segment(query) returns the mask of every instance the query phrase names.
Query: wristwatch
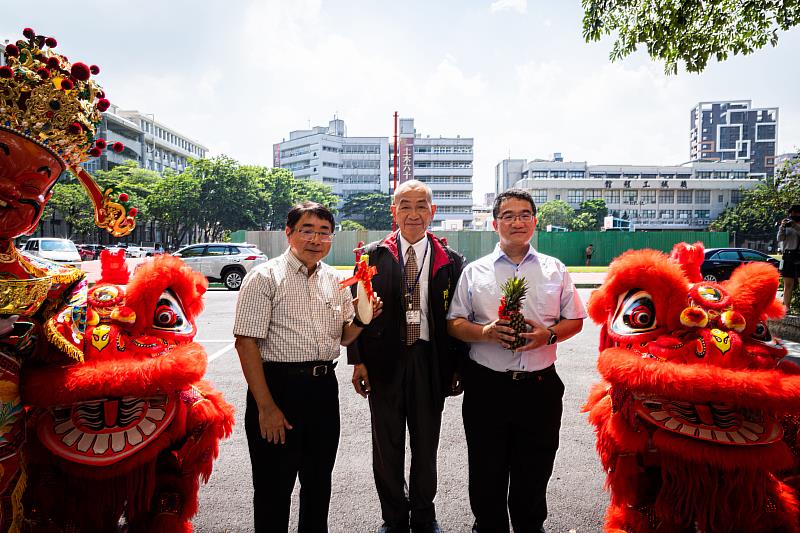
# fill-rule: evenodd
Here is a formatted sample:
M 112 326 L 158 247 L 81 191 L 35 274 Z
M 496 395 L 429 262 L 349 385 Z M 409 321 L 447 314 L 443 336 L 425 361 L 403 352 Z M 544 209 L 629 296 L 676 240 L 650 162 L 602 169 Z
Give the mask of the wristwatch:
M 551 345 L 556 344 L 558 340 L 558 336 L 557 335 L 552 328 L 547 328 L 550 334 L 549 338 L 547 342 L 547 345 Z
M 366 326 L 358 317 L 356 314 L 352 320 L 352 324 L 353 324 L 358 327 L 363 328 L 367 327 Z

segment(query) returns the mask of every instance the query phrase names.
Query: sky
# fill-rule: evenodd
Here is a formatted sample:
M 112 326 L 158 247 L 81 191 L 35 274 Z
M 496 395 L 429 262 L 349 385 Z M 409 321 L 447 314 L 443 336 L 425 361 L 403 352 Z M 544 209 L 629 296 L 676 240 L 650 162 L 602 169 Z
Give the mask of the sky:
M 290 136 L 288 132 L 328 123 L 335 115 L 345 121 L 349 136 L 392 136 L 394 112 L 413 118 L 419 135 L 474 137 L 474 201 L 482 203 L 484 193 L 494 191 L 494 168 L 503 158 L 548 159 L 560 151 L 566 160 L 602 164 L 678 164 L 689 160 L 689 110 L 700 101 L 747 99 L 756 107 L 779 107 L 778 154 L 800 148 L 800 74 L 795 63 L 800 54 L 800 27 L 780 34 L 780 44 L 720 63 L 712 61 L 702 74 L 664 75 L 663 66 L 641 51 L 613 64 L 607 57 L 614 41 L 586 43 L 581 36 L 582 12 L 579 0 L 349 0 L 101 0 L 40 0 L 32 11 L 26 2 L 0 0 L 0 39 L 18 40 L 24 26 L 58 39 L 61 54 L 102 68 L 96 80 L 103 85 L 110 100 L 121 108 L 155 114 L 155 119 L 210 148 L 210 155 L 226 154 L 245 164 L 271 166 L 272 144 Z

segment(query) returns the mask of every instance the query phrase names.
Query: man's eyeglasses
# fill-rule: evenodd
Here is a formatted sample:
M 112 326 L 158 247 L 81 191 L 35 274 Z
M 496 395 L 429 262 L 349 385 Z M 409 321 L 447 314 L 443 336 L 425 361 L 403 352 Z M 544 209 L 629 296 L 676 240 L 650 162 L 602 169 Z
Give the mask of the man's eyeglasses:
M 498 217 L 499 220 L 505 223 L 510 223 L 518 219 L 523 222 L 530 222 L 534 217 L 533 213 L 528 212 L 519 214 L 505 213 Z
M 307 229 L 299 229 L 298 232 L 303 240 L 308 241 L 312 241 L 315 236 L 319 236 L 319 240 L 322 242 L 332 242 L 335 233 L 329 232 L 320 232 Z

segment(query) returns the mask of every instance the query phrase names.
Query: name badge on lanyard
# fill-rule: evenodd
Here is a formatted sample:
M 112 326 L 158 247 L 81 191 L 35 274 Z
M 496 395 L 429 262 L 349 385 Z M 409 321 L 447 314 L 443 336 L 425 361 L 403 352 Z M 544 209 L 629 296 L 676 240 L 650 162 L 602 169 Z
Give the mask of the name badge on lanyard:
M 406 282 L 406 299 L 407 303 L 406 318 L 406 324 L 421 324 L 421 309 L 412 309 L 413 305 L 412 298 L 413 293 L 419 282 L 421 276 L 423 272 L 423 268 L 428 251 L 428 244 L 426 241 L 426 247 L 414 283 L 410 287 Z M 405 265 L 403 259 L 402 245 L 398 238 L 398 252 L 401 268 L 403 272 L 403 277 L 405 280 Z
M 418 309 L 414 310 L 406 310 L 406 324 L 421 324 L 421 311 Z

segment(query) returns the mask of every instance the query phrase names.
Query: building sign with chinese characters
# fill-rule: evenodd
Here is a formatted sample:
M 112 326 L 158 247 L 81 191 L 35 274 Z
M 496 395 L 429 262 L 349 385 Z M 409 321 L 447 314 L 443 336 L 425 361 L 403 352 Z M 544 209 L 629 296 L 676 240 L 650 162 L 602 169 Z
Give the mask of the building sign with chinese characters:
M 398 165 L 398 184 L 414 179 L 414 137 L 401 137 L 399 140 L 399 145 L 398 150 L 399 154 Z
M 280 167 L 280 145 L 280 143 L 273 144 L 273 167 L 276 168 Z

